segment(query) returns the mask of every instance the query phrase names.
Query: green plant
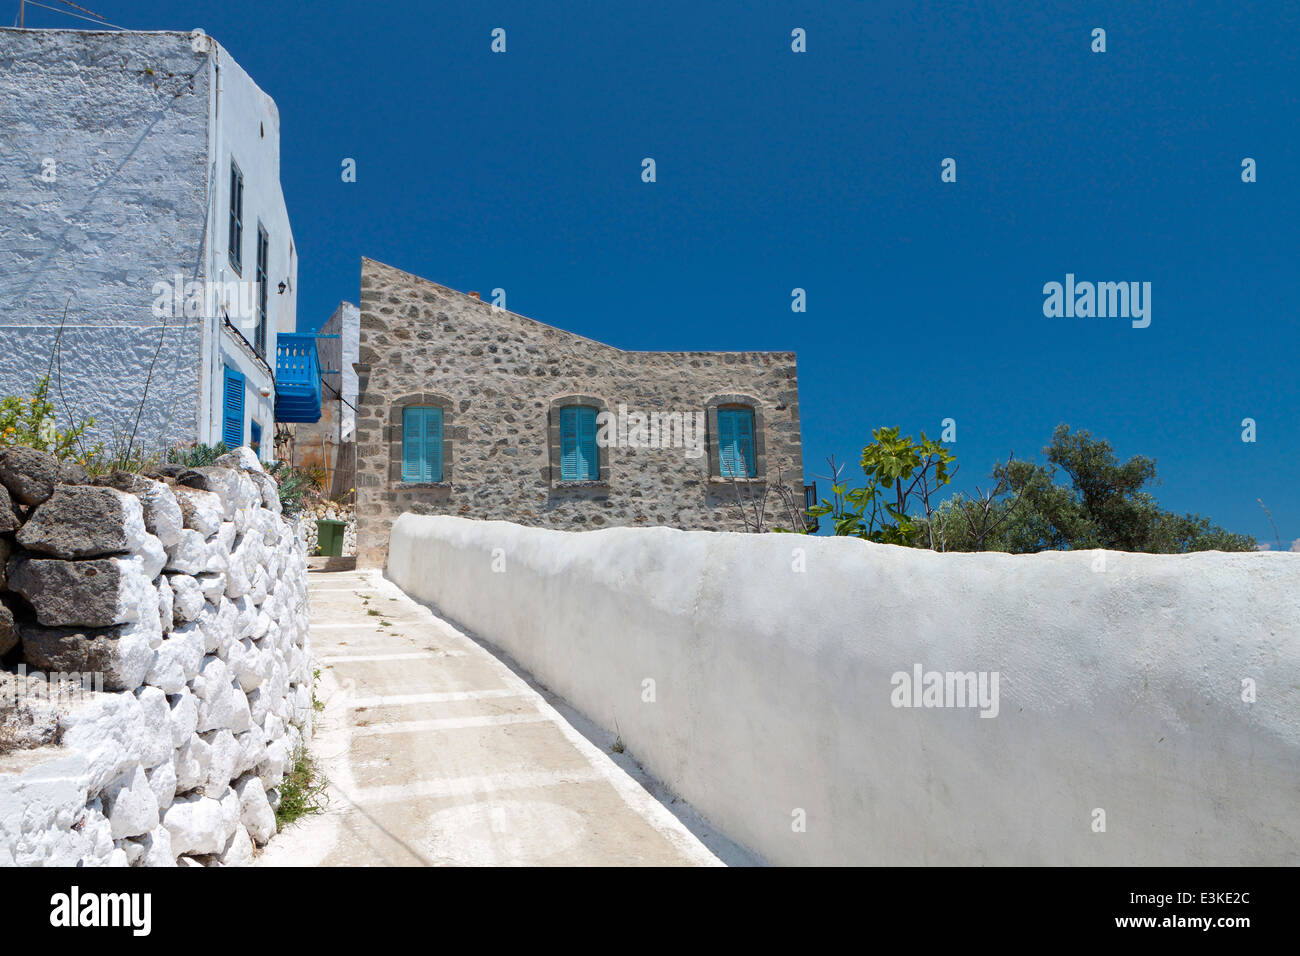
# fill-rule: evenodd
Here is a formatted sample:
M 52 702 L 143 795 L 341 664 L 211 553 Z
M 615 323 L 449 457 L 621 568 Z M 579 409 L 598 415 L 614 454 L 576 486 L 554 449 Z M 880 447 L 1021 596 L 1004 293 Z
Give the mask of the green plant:
M 213 465 L 217 459 L 231 450 L 223 441 L 211 446 L 201 443 L 197 443 L 174 446 L 168 449 L 167 456 L 167 463 L 182 465 L 189 468 L 195 468 Z
M 326 782 L 320 775 L 314 761 L 303 748 L 296 756 L 293 767 L 285 776 L 280 788 L 280 802 L 275 811 L 278 831 L 282 829 L 304 816 L 322 812 L 327 804 Z
M 81 460 L 99 455 L 102 449 L 97 445 L 85 450 L 82 439 L 86 429 L 94 423 L 94 418 L 89 418 L 62 431 L 57 428 L 54 406 L 50 399 L 50 378 L 48 374 L 38 379 L 32 396 L 9 396 L 0 400 L 0 446 L 20 445 L 51 453 L 60 458 Z
M 1147 487 L 1157 482 L 1155 460 L 1140 454 L 1122 462 L 1109 442 L 1063 424 L 1054 429 L 1051 444 L 1042 450 L 1047 464 L 1011 458 L 993 467 L 992 478 L 997 482 L 990 493 L 979 492 L 979 498 L 958 494 L 943 503 L 926 521 L 930 535 L 950 551 L 996 551 L 1026 554 L 1047 550 L 1103 549 L 1144 553 L 1182 553 L 1207 550 L 1254 551 L 1255 538 L 1232 533 L 1195 514 L 1180 515 L 1161 508 Z
M 324 479 L 324 470 L 317 467 L 302 469 L 281 461 L 276 461 L 266 470 L 277 481 L 282 509 L 286 515 L 296 515 L 302 511 L 307 499 L 319 491 Z
M 881 427 L 872 431 L 874 441 L 863 449 L 860 461 L 866 480 L 862 487 L 850 489 L 842 479 L 843 467 L 830 458 L 832 498 L 808 509 L 809 517 L 831 516 L 835 535 L 857 537 L 880 543 L 912 545 L 923 531 L 909 508 L 919 501 L 927 519 L 932 514 L 931 497 L 956 474 L 956 467 L 951 467 L 954 457 L 940 442 L 929 439 L 922 431 L 919 443 L 910 436 L 900 436 L 900 427 Z

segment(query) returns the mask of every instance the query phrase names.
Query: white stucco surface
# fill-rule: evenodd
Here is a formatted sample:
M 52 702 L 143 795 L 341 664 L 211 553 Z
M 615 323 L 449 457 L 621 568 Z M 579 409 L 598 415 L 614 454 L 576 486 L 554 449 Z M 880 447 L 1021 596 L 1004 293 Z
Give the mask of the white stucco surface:
M 90 437 L 124 449 L 129 438 L 149 452 L 176 441 L 221 440 L 223 364 L 246 376 L 243 442 L 251 438 L 250 420 L 262 424 L 263 458 L 270 458 L 274 423 L 273 373 L 277 330 L 292 330 L 296 322 L 296 254 L 279 179 L 279 116 L 275 104 L 216 41 L 179 32 L 0 29 L 0 354 L 0 396 L 30 394 L 39 376 L 51 372 L 53 400 L 61 422 L 95 417 Z M 172 287 L 255 280 L 258 224 L 269 234 L 268 311 L 265 362 L 225 324 L 219 300 L 201 314 L 167 314 L 158 308 L 160 282 Z M 228 255 L 231 159 L 244 175 L 242 274 L 231 269 Z M 255 330 L 235 311 L 230 320 L 250 342 Z M 58 361 L 51 363 L 58 328 L 64 327 Z
M 392 528 L 388 574 L 402 588 L 498 647 L 601 726 L 618 731 L 630 754 L 732 838 L 780 864 L 1300 864 L 1300 556 L 1276 553 L 1157 556 L 1094 552 L 1005 555 L 943 555 L 846 539 L 633 529 L 572 533 L 407 513 Z M 920 664 L 925 671 L 999 672 L 998 716 L 984 719 L 975 708 L 896 708 L 891 676 Z M 1255 702 L 1243 700 L 1243 680 L 1255 682 Z

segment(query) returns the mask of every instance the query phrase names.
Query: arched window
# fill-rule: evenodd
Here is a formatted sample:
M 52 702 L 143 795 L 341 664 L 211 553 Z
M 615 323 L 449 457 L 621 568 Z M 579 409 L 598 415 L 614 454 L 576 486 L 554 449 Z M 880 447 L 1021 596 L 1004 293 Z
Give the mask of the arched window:
M 443 409 L 435 406 L 417 406 L 411 405 L 402 409 L 402 472 L 401 477 L 403 482 L 439 482 L 443 480 Z
M 757 476 L 757 459 L 755 441 L 755 418 L 753 408 L 745 406 L 730 405 L 717 408 L 719 474 L 725 478 L 752 478 Z
M 574 405 L 560 408 L 561 481 L 596 481 L 599 477 L 599 454 L 596 438 L 597 431 L 596 422 L 598 411 L 594 406 Z

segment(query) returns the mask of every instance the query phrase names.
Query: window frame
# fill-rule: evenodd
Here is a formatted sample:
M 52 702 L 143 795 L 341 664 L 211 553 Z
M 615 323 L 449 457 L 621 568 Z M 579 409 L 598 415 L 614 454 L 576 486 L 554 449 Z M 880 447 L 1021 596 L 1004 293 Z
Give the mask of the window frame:
M 437 487 L 446 489 L 452 482 L 454 470 L 454 440 L 466 437 L 463 428 L 455 425 L 456 405 L 449 397 L 437 393 L 419 392 L 399 396 L 389 401 L 384 437 L 387 446 L 389 462 L 388 483 L 391 488 Z M 441 479 L 435 482 L 413 481 L 403 480 L 404 460 L 403 437 L 404 409 L 413 406 L 427 406 L 441 408 L 442 415 Z M 362 357 L 366 355 L 366 347 L 362 345 Z
M 565 409 L 575 407 L 587 407 L 595 410 L 595 438 L 599 437 L 600 427 L 599 418 L 602 413 L 609 413 L 609 407 L 606 401 L 596 396 L 584 394 L 570 394 L 553 398 L 548 409 L 547 434 L 548 461 L 542 473 L 553 490 L 599 486 L 608 488 L 611 484 L 611 474 L 609 448 L 596 441 L 595 456 L 595 477 L 574 479 L 564 477 L 563 462 L 563 419 Z
M 255 330 L 254 347 L 260 356 L 265 357 L 267 348 L 269 261 L 270 242 L 269 236 L 260 219 L 257 224 L 258 237 L 257 248 L 256 277 L 258 284 L 257 324 Z
M 708 479 L 712 482 L 764 482 L 767 476 L 765 415 L 762 402 L 753 396 L 741 394 L 720 394 L 711 397 L 706 403 Z M 750 473 L 743 475 L 724 475 L 721 448 L 721 432 L 719 415 L 723 410 L 747 410 L 752 415 L 752 461 L 749 468 Z
M 443 481 L 443 448 L 445 421 L 443 410 L 439 405 L 410 404 L 402 407 L 401 428 L 402 484 L 435 484 Z M 413 417 L 421 420 L 417 427 L 421 433 L 420 442 L 422 457 L 418 475 L 408 477 L 407 458 L 408 422 Z M 430 442 L 429 421 L 435 417 L 437 421 L 437 443 Z M 431 444 L 436 444 L 436 461 L 430 453 Z
M 599 447 L 597 440 L 597 419 L 600 410 L 594 405 L 575 405 L 563 406 L 560 411 L 561 448 L 560 453 L 561 470 L 560 481 L 565 482 L 583 482 L 598 481 L 600 476 Z M 575 461 L 572 470 L 566 475 L 566 430 L 570 427 Z M 583 434 L 589 430 L 589 436 Z
M 230 197 L 228 228 L 228 260 L 236 274 L 242 276 L 243 199 L 244 189 L 244 179 L 242 171 L 232 156 L 231 162 Z

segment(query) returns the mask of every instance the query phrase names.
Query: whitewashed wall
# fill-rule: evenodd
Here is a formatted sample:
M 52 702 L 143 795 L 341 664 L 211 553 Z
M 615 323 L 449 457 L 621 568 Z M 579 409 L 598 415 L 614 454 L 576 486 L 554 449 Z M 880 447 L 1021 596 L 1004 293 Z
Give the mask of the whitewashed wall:
M 132 434 L 149 452 L 176 441 L 218 442 L 222 436 L 222 364 L 238 369 L 246 377 L 244 442 L 251 438 L 250 418 L 262 424 L 262 459 L 272 458 L 274 426 L 273 374 L 276 334 L 296 328 L 297 257 L 279 178 L 279 116 L 275 103 L 215 40 L 195 41 L 189 33 L 0 29 L 0 355 L 0 395 L 29 395 L 38 377 L 50 370 L 57 385 L 53 398 L 60 418 L 96 416 L 91 436 L 111 444 Z M 270 236 L 266 366 L 216 317 L 156 317 L 157 283 L 255 281 L 258 221 Z M 235 275 L 227 260 L 231 156 L 238 162 L 245 179 L 242 275 Z M 56 332 L 64 325 L 60 362 L 51 368 Z M 254 329 L 240 326 L 250 342 Z
M 398 585 L 496 645 L 607 730 L 617 728 L 629 752 L 724 831 L 776 864 L 1298 864 L 1300 855 L 1300 556 L 1270 553 L 1157 556 L 1086 552 L 1032 555 L 942 555 L 845 539 L 628 529 L 568 533 L 450 517 L 404 515 L 393 526 L 387 572 Z M 898 708 L 891 703 L 894 673 L 927 670 L 999 672 L 1000 712 L 988 720 L 972 709 Z M 1258 686 L 1255 703 L 1243 701 L 1244 678 Z M 1105 811 L 1105 832 L 1094 831 L 1098 809 Z M 646 680 L 654 681 L 654 703 L 645 702 Z

